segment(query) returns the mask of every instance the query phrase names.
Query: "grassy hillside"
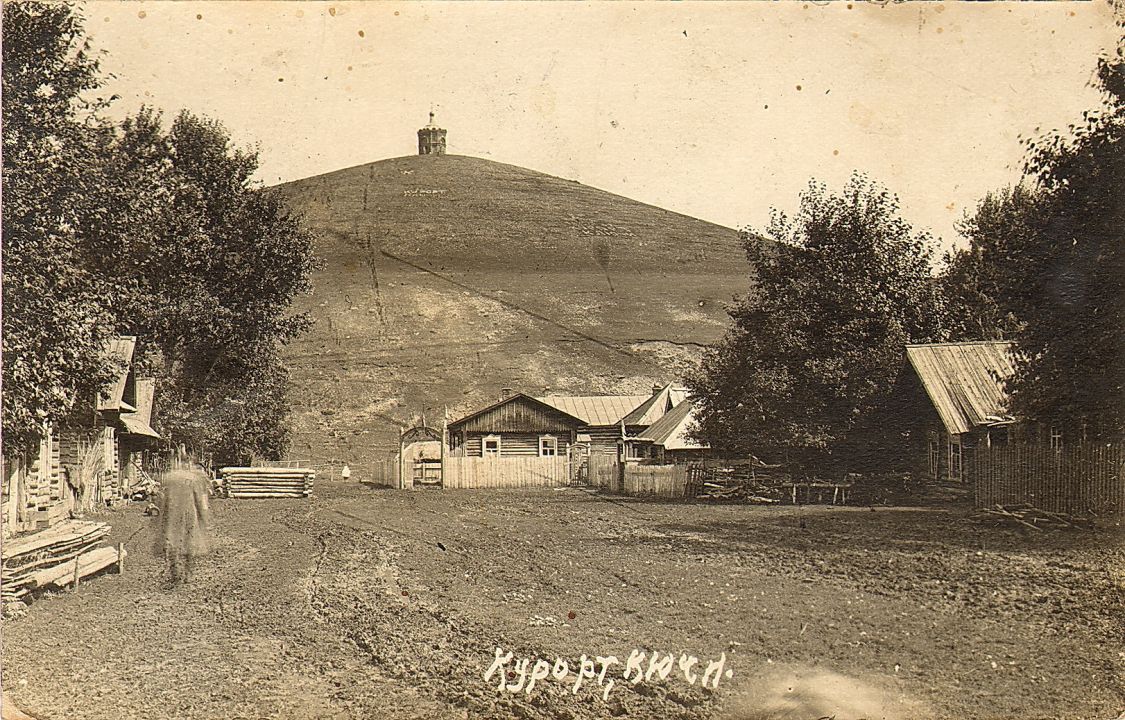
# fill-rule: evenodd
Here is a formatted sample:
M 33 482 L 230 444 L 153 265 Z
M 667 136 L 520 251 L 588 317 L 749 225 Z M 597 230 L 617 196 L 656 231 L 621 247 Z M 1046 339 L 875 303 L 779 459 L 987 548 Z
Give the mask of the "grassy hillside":
M 293 368 L 293 456 L 318 462 L 347 461 L 360 470 L 397 449 L 397 427 L 423 412 L 431 419 L 447 409 L 455 414 L 496 397 L 503 386 L 536 393 L 645 392 L 655 382 L 671 379 L 695 361 L 703 344 L 718 339 L 726 325 L 725 304 L 746 289 L 747 269 L 736 231 L 529 170 L 469 157 L 433 156 L 385 160 L 282 185 L 280 190 L 318 236 L 318 251 L 326 266 L 314 276 L 315 292 L 300 303 L 317 321 L 312 332 L 291 347 L 287 356 Z

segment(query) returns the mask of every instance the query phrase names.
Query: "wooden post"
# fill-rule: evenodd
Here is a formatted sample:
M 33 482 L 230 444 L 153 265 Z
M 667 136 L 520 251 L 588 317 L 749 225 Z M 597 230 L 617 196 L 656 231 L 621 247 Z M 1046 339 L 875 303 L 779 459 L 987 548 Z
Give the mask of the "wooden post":
M 125 556 L 124 543 L 120 541 L 117 545 L 117 572 L 119 575 L 124 573 L 124 560 Z
M 80 556 L 75 557 L 74 565 L 73 580 L 73 588 L 76 589 L 79 587 L 80 581 L 80 575 L 79 564 Z
M 406 467 L 404 453 L 406 428 L 400 428 L 400 441 L 399 464 L 399 485 L 400 489 L 407 489 L 405 470 Z M 413 479 L 411 479 L 410 489 L 413 489 Z
M 439 474 L 439 481 L 441 489 L 445 489 L 445 469 L 446 447 L 448 440 L 448 420 L 444 413 L 443 416 L 441 438 Z

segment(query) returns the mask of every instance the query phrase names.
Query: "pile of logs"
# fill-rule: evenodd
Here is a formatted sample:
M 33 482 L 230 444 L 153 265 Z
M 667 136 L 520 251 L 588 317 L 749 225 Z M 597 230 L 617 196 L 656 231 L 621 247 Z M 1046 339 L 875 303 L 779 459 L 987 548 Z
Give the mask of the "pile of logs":
M 1042 510 L 1028 504 L 1010 505 L 1006 506 L 998 504 L 988 508 L 984 508 L 977 513 L 978 517 L 984 519 L 995 519 L 1011 524 L 1017 524 L 1041 531 L 1044 527 L 1067 528 L 1088 528 L 1090 522 L 1070 515 Z
M 231 498 L 271 498 L 306 497 L 311 493 L 316 471 L 308 468 L 256 467 L 225 467 L 219 470 L 224 495 Z
M 780 470 L 779 466 L 770 466 L 756 460 L 736 461 L 727 461 L 720 465 L 708 463 L 692 467 L 690 473 L 698 489 L 695 496 L 699 498 L 756 504 L 777 504 L 781 501 L 783 484 L 788 481 L 788 475 Z
M 753 504 L 778 504 L 780 499 L 768 496 L 776 493 L 776 488 L 770 488 L 742 483 L 731 485 L 726 485 L 704 482 L 701 491 L 696 497 L 707 499 L 723 500 Z
M 80 579 L 116 564 L 120 565 L 125 556 L 124 548 L 99 547 L 110 530 L 110 525 L 101 522 L 68 520 L 41 531 L 4 540 L 0 563 L 0 593 L 5 609 L 11 603 L 24 600 L 32 593 L 50 586 L 77 585 Z

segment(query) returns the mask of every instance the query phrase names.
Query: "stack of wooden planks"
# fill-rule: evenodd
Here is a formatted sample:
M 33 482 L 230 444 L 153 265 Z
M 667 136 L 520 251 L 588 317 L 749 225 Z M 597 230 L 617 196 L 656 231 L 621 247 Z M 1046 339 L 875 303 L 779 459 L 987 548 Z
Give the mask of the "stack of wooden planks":
M 219 470 L 225 496 L 232 498 L 271 498 L 306 497 L 311 493 L 316 471 L 308 468 L 258 467 L 224 467 Z
M 79 579 L 118 563 L 124 558 L 124 548 L 99 547 L 110 530 L 109 524 L 93 521 L 67 520 L 44 530 L 4 540 L 0 568 L 0 594 L 5 605 L 10 602 L 24 600 L 30 593 L 50 585 L 61 586 L 76 583 Z

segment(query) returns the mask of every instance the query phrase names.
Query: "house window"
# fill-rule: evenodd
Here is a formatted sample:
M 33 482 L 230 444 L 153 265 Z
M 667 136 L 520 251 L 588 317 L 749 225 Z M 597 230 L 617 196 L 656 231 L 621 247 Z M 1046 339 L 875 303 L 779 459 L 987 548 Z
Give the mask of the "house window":
M 949 443 L 949 480 L 960 481 L 962 478 L 962 446 L 959 439 Z
M 1063 434 L 1061 430 L 1051 426 L 1050 433 L 1050 448 L 1053 450 L 1058 451 L 1062 449 L 1063 443 Z
M 998 428 L 993 428 L 989 430 L 987 435 L 988 447 L 1004 447 L 1010 444 L 1010 427 L 1002 427 Z
M 482 456 L 487 457 L 498 457 L 501 452 L 501 437 L 494 435 L 490 435 L 482 438 Z
M 539 437 L 539 455 L 542 457 L 552 457 L 557 455 L 557 438 L 550 435 L 544 435 Z
M 940 461 L 940 445 L 937 433 L 930 433 L 928 440 L 928 468 L 930 476 L 934 478 L 938 477 Z

